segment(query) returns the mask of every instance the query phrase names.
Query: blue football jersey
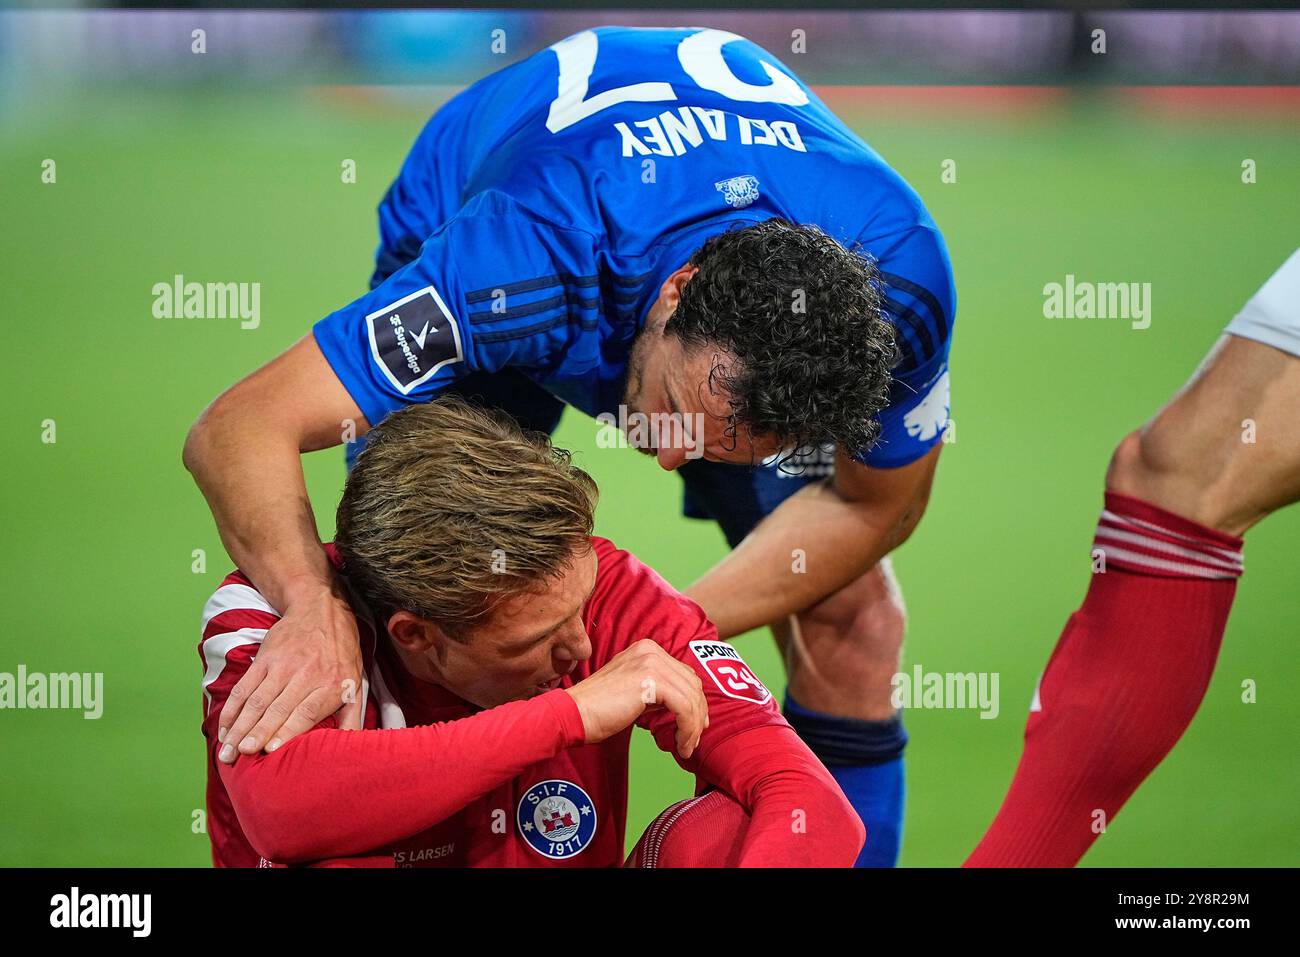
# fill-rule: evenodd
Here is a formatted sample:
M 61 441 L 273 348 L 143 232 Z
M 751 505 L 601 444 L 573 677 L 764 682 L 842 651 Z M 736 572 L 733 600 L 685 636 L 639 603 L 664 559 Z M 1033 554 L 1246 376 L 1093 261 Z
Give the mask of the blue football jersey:
M 839 241 L 877 259 L 885 285 L 887 317 L 895 324 L 902 353 L 879 444 L 857 456 L 868 464 L 890 468 L 916 460 L 940 439 L 949 415 L 947 359 L 956 302 L 951 267 L 943 239 L 915 192 L 776 57 L 743 38 L 720 30 L 603 28 L 581 32 L 476 83 L 441 108 L 421 133 L 380 207 L 381 241 L 372 291 L 315 324 L 315 340 L 371 424 L 402 405 L 429 399 L 469 372 L 517 369 L 544 389 L 590 415 L 618 412 L 630 346 L 663 282 L 714 233 L 776 217 L 818 226 Z

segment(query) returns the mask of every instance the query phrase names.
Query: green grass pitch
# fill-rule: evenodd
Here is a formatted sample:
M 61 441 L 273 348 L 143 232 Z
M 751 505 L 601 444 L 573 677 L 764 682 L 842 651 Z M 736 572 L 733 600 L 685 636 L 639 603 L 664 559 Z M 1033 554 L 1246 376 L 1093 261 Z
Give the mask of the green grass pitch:
M 0 670 L 104 672 L 106 705 L 98 721 L 74 712 L 0 711 L 0 865 L 204 865 L 209 848 L 194 815 L 204 805 L 197 631 L 200 607 L 229 566 L 206 508 L 179 459 L 186 428 L 217 392 L 303 335 L 316 319 L 364 291 L 375 237 L 373 209 L 425 116 L 415 107 L 370 109 L 291 91 L 175 94 L 109 90 L 5 124 L 0 153 L 5 438 Z M 952 365 L 956 440 L 944 453 L 929 514 L 895 559 L 910 611 L 905 667 L 1001 674 L 1001 714 L 989 721 L 969 711 L 909 711 L 908 806 L 903 865 L 957 865 L 991 820 L 1018 756 L 1025 711 L 1041 667 L 1087 584 L 1089 550 L 1107 459 L 1117 439 L 1151 415 L 1189 375 L 1235 310 L 1296 244 L 1300 207 L 1300 132 L 1292 121 L 1154 121 L 1109 98 L 1018 120 L 962 112 L 910 118 L 866 99 L 845 115 L 921 192 L 950 243 L 960 296 Z M 1294 804 L 1300 778 L 1293 733 L 1300 722 L 1300 601 L 1295 557 L 1300 511 L 1293 509 L 1250 533 L 1245 575 L 1213 683 L 1191 730 L 1089 853 L 1087 865 L 1294 865 L 1300 856 Z M 602 484 L 598 529 L 684 587 L 725 553 L 719 531 L 680 516 L 680 481 L 631 451 L 598 449 L 593 421 L 569 411 L 557 437 Z M 154 319 L 150 288 L 179 272 L 197 280 L 261 282 L 261 327 L 242 331 L 235 320 Z M 1042 287 L 1065 278 L 1152 283 L 1152 324 L 1044 318 Z M 641 734 L 634 744 L 629 839 L 691 783 Z M 337 450 L 308 457 L 309 482 L 325 536 L 344 472 Z M 783 679 L 769 636 L 755 632 L 737 643 L 778 695 Z M 1256 160 L 1258 183 L 1241 183 L 1242 159 Z M 41 183 L 41 162 L 56 159 L 57 183 Z M 357 183 L 340 182 L 343 160 L 356 160 Z M 943 160 L 956 161 L 957 183 L 940 182 Z M 45 419 L 56 421 L 57 442 L 40 441 Z M 1256 683 L 1258 701 L 1242 703 L 1245 681 Z M 206 571 L 192 571 L 194 550 L 206 551 Z

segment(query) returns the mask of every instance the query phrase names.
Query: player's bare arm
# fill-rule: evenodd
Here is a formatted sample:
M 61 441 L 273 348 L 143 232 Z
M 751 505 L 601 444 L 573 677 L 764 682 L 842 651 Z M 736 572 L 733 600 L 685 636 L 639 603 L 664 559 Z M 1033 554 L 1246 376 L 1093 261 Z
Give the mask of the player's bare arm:
M 942 443 L 914 463 L 895 469 L 872 468 L 839 454 L 833 477 L 802 489 L 779 506 L 732 552 L 687 590 L 687 594 L 702 605 L 725 639 L 800 612 L 860 577 L 911 535 L 926 509 Z M 803 573 L 791 574 L 792 564 L 797 562 Z
M 322 550 L 302 471 L 301 453 L 339 445 L 349 422 L 363 435 L 369 424 L 327 363 L 310 334 L 281 355 L 230 388 L 204 411 L 188 433 L 183 460 L 205 495 L 228 553 L 283 617 L 268 635 L 268 646 L 229 695 L 220 723 L 240 753 L 254 753 L 274 741 L 283 742 L 315 725 L 342 706 L 344 727 L 360 727 L 357 708 L 343 699 L 354 697 L 361 671 L 355 623 Z

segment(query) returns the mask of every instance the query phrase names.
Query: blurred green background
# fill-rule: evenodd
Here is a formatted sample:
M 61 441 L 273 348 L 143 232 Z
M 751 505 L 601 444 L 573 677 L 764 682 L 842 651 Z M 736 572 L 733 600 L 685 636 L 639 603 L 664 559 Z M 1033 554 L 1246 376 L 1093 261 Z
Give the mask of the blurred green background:
M 144 87 L 98 90 L 8 123 L 0 145 L 3 393 L 8 448 L 0 478 L 4 506 L 0 670 L 104 672 L 106 708 L 99 721 L 62 711 L 0 711 L 0 865 L 205 865 L 208 839 L 191 826 L 205 789 L 197 646 L 200 607 L 229 567 L 207 509 L 180 462 L 182 439 L 198 412 L 223 388 L 294 342 L 315 320 L 364 291 L 375 239 L 374 207 L 440 93 L 424 101 L 373 99 L 324 88 L 170 92 Z M 1293 115 L 1154 115 L 1116 91 L 1063 96 L 1035 109 L 977 110 L 961 98 L 903 110 L 888 91 L 843 91 L 832 103 L 922 194 L 950 243 L 960 297 L 953 359 L 956 442 L 945 452 L 928 517 L 895 559 L 910 611 L 905 668 L 1001 674 L 1001 715 L 982 721 L 975 711 L 911 711 L 904 866 L 957 865 L 990 822 L 1017 761 L 1026 707 L 1045 659 L 1088 583 L 1088 556 L 1107 460 L 1116 440 L 1150 416 L 1188 376 L 1237 308 L 1297 244 L 1300 198 L 1300 129 Z M 1288 511 L 1251 532 L 1244 576 L 1214 681 L 1190 732 L 1095 845 L 1087 865 L 1294 865 L 1300 858 L 1296 813 L 1300 604 L 1295 556 L 1300 510 Z M 684 587 L 725 554 L 716 528 L 680 517 L 680 481 L 631 451 L 598 449 L 593 421 L 570 410 L 557 436 L 603 486 L 598 529 Z M 261 282 L 261 328 L 241 331 L 237 320 L 154 319 L 150 287 L 180 273 L 193 280 Z M 1070 273 L 1082 280 L 1151 282 L 1154 321 L 1143 331 L 1122 320 L 1046 320 L 1042 288 Z M 691 783 L 645 734 L 634 743 L 629 839 Z M 307 457 L 309 484 L 326 537 L 344 473 L 338 450 Z M 757 632 L 738 640 L 745 657 L 778 695 L 785 683 L 769 636 Z M 41 162 L 56 159 L 57 184 L 41 183 Z M 1241 183 L 1244 158 L 1257 161 L 1258 183 Z M 340 182 L 343 160 L 356 160 L 357 183 Z M 943 160 L 956 161 L 957 183 L 940 182 Z M 57 422 L 57 443 L 41 443 L 44 419 Z M 1244 680 L 1258 683 L 1258 703 L 1241 702 Z M 192 572 L 193 550 L 206 551 L 206 572 Z

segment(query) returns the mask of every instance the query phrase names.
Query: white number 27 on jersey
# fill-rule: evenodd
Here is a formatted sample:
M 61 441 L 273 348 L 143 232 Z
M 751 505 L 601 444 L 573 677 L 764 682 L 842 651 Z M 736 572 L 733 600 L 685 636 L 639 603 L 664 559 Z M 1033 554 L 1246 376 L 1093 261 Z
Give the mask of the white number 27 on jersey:
M 644 82 L 611 89 L 588 98 L 589 81 L 596 65 L 599 44 L 596 32 L 587 30 L 552 45 L 559 62 L 558 93 L 551 103 L 546 126 L 554 134 L 607 108 L 626 102 L 649 102 L 676 101 L 677 94 L 668 82 Z M 723 59 L 722 49 L 726 44 L 743 38 L 733 33 L 714 29 L 704 29 L 683 39 L 678 45 L 677 56 L 685 72 L 700 87 L 737 101 L 771 103 L 799 106 L 808 104 L 808 97 L 793 78 L 765 60 L 760 64 L 772 82 L 766 85 L 749 84 L 738 78 Z

